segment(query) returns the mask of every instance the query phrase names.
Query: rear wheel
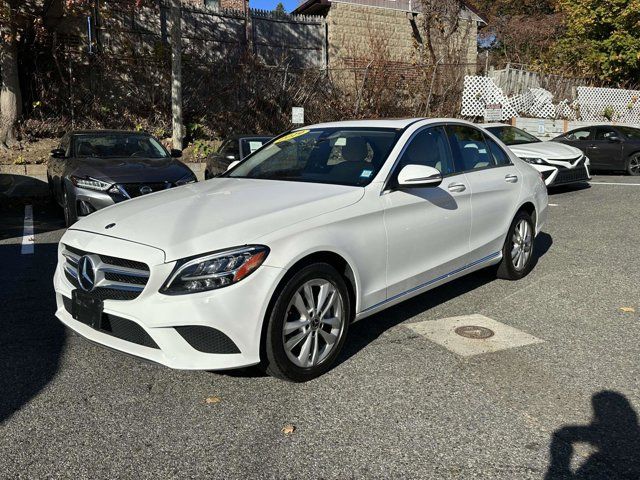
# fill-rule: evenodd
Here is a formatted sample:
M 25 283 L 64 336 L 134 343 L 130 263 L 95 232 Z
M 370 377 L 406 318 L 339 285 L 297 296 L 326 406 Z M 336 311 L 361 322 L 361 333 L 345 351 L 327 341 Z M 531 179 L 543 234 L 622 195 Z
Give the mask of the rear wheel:
M 502 253 L 503 257 L 497 269 L 497 276 L 504 279 L 515 280 L 522 278 L 530 272 L 533 266 L 534 230 L 534 225 L 530 215 L 521 210 L 515 217 L 509 229 Z
M 287 380 L 299 382 L 310 380 L 329 370 L 339 354 L 345 341 L 350 321 L 350 301 L 346 284 L 343 278 L 332 266 L 325 263 L 316 263 L 303 268 L 292 277 L 278 293 L 269 318 L 265 339 L 266 371 L 271 375 Z
M 627 166 L 626 170 L 629 175 L 636 176 L 640 176 L 640 153 L 636 153 L 630 157 L 627 161 Z

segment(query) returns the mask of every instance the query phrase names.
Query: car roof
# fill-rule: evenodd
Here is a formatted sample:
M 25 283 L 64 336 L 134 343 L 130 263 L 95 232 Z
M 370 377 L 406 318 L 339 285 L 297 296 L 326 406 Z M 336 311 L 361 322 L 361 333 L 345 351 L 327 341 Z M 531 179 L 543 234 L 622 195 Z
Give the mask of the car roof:
M 452 122 L 477 126 L 481 126 L 464 120 L 452 118 L 431 118 L 418 117 L 414 118 L 400 118 L 361 120 L 351 120 L 331 122 L 322 123 L 302 126 L 294 130 L 305 129 L 328 128 L 384 128 L 403 129 L 417 122 L 424 122 L 425 124 L 445 122 Z

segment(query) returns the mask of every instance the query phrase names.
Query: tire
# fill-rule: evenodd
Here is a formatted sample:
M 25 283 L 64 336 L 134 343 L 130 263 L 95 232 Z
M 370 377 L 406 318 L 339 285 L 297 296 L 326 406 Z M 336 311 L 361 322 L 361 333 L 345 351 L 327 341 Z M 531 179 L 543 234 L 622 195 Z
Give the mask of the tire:
M 48 185 L 49 197 L 50 201 L 54 204 L 57 204 L 57 201 L 55 193 L 55 188 L 52 179 L 47 174 L 47 181 Z
M 77 216 L 69 201 L 67 192 L 66 187 L 63 191 L 63 202 L 62 207 L 63 207 L 65 223 L 67 227 L 69 227 L 74 224 L 77 220 Z
M 626 167 L 626 171 L 628 175 L 635 176 L 640 176 L 640 153 L 636 153 L 628 158 Z
M 351 307 L 347 286 L 344 279 L 331 265 L 324 263 L 314 263 L 303 268 L 292 276 L 275 295 L 273 305 L 269 315 L 264 341 L 265 362 L 263 366 L 269 375 L 294 382 L 304 382 L 320 376 L 331 368 L 343 347 L 351 320 Z M 318 308 L 318 304 L 322 292 L 324 300 Z
M 509 280 L 517 280 L 523 278 L 532 270 L 533 266 L 535 235 L 534 237 L 535 228 L 530 215 L 521 210 L 516 215 L 509 229 L 502 252 L 503 256 L 502 260 L 497 269 L 496 277 Z M 519 240 L 523 231 L 525 236 L 524 241 Z

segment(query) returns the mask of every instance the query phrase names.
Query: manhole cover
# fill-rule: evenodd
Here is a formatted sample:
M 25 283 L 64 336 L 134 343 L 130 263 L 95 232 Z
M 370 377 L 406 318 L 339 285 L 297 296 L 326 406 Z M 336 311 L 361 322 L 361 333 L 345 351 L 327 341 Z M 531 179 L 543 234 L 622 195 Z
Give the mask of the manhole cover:
M 495 334 L 493 331 L 487 328 L 479 326 L 462 326 L 455 329 L 455 333 L 463 337 L 473 339 L 486 339 L 491 337 Z

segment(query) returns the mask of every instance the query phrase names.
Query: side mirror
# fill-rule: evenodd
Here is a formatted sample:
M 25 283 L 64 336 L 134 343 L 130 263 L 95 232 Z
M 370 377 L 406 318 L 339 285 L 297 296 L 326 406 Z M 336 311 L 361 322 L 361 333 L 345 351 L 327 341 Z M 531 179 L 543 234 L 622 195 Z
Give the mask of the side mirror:
M 227 171 L 230 170 L 240 163 L 240 161 L 239 160 L 235 160 L 230 163 L 227 168 Z
M 441 172 L 434 168 L 429 166 L 410 164 L 402 168 L 402 169 L 398 175 L 398 185 L 405 188 L 426 187 L 437 187 L 442 181 L 442 177 Z
M 60 148 L 56 148 L 56 149 L 51 150 L 50 155 L 53 158 L 65 158 L 66 154 L 65 155 L 65 150 Z
M 178 158 L 182 157 L 182 151 L 177 149 L 171 149 L 170 152 L 170 156 L 173 158 Z
M 621 142 L 621 138 L 619 136 L 613 135 L 615 136 L 611 136 L 607 137 L 608 141 L 612 143 L 617 143 Z

